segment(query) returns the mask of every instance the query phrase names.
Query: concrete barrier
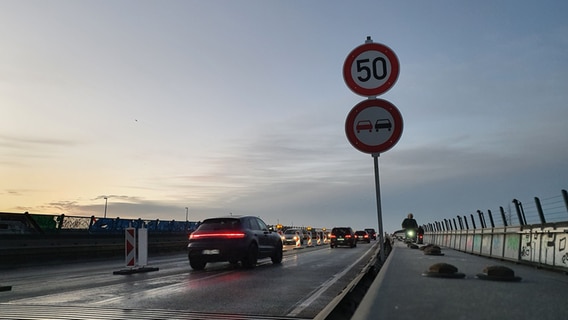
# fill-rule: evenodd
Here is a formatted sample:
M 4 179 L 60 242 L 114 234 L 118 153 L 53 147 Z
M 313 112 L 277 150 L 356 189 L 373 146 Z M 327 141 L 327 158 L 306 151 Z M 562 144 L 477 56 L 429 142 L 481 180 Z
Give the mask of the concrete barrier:
M 539 225 L 529 225 L 509 227 L 457 230 L 434 232 L 425 232 L 425 242 L 472 254 L 538 266 L 568 272 L 568 222 Z

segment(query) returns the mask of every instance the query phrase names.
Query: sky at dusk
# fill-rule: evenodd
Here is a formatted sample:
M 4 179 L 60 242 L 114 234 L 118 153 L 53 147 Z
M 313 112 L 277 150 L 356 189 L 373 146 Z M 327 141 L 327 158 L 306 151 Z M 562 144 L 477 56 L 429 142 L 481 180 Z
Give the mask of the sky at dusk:
M 529 203 L 535 197 L 555 197 L 568 187 L 568 1 L 265 1 L 30 1 L 0 0 L 0 211 L 103 217 L 106 197 L 108 217 L 172 220 L 185 220 L 187 206 L 191 222 L 229 213 L 258 215 L 269 224 L 324 227 L 351 226 L 356 229 L 378 226 L 373 157 L 354 148 L 346 138 L 345 123 L 349 111 L 365 98 L 348 89 L 341 73 L 348 54 L 368 37 L 393 49 L 401 65 L 396 85 L 378 97 L 394 104 L 402 114 L 405 128 L 398 143 L 379 157 L 382 220 L 387 233 L 399 229 L 402 219 L 411 211 L 421 224 L 490 209 L 497 213 L 500 206 L 509 208 L 513 197 Z

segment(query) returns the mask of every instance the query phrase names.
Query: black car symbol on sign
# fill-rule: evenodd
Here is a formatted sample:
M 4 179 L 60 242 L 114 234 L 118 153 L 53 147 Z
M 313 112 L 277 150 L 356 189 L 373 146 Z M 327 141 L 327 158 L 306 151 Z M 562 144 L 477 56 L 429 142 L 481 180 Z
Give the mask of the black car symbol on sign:
M 373 126 L 370 120 L 362 120 L 357 123 L 356 128 L 357 133 L 358 133 L 362 130 L 367 130 L 370 132 L 372 132 Z
M 390 120 L 388 119 L 378 119 L 375 124 L 375 131 L 378 132 L 380 128 L 381 129 L 388 129 L 388 131 L 390 131 L 392 127 L 392 124 Z

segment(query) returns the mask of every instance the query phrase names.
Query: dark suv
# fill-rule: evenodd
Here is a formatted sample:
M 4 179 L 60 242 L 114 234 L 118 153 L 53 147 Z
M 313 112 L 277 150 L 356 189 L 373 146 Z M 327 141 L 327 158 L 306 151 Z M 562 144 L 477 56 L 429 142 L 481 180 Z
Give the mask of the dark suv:
M 366 228 L 368 229 L 364 229 L 369 235 L 372 240 L 376 240 L 376 235 L 377 235 L 375 231 L 375 229 L 371 228 Z
M 196 270 L 203 270 L 208 262 L 218 262 L 227 261 L 234 265 L 240 261 L 244 267 L 253 268 L 257 263 L 257 259 L 270 257 L 274 264 L 280 264 L 283 258 L 283 245 L 280 235 L 274 231 L 270 231 L 265 223 L 260 218 L 252 216 L 229 216 L 205 219 L 196 230 L 189 235 L 188 258 L 191 267 Z
M 356 247 L 357 244 L 357 240 L 354 233 L 353 229 L 349 227 L 336 227 L 332 229 L 330 237 L 330 247 L 333 248 L 339 246 L 348 246 L 352 248 Z

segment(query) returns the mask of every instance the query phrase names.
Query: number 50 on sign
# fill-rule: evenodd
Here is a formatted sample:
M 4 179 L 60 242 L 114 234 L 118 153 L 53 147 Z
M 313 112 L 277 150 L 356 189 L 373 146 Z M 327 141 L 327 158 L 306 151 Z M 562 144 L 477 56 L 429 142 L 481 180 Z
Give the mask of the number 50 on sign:
M 356 48 L 350 52 L 345 61 L 343 68 L 343 73 L 344 81 L 351 90 L 357 94 L 364 96 L 377 96 L 389 90 L 395 83 L 398 78 L 399 72 L 399 62 L 397 57 L 391 49 L 383 44 L 368 42 Z

